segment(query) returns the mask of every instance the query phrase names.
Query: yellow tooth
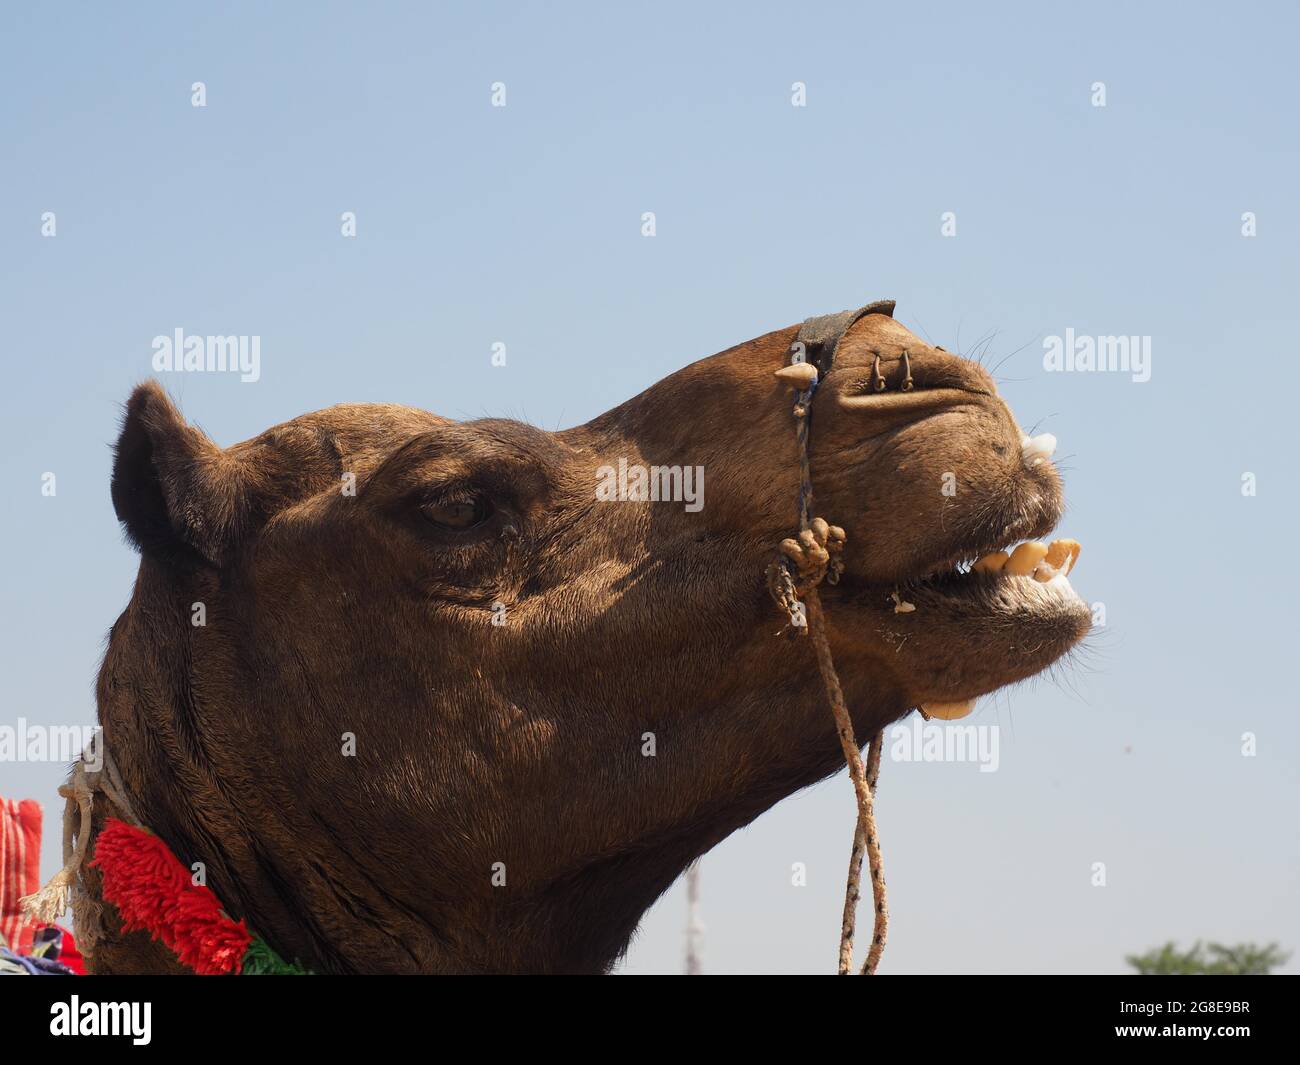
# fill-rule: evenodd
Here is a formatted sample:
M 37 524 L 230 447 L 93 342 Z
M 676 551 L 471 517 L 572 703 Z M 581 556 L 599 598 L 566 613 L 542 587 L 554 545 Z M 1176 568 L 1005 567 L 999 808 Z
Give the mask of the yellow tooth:
M 1047 545 L 1037 541 L 1023 543 L 1017 547 L 1005 564 L 1003 571 L 1006 575 L 1020 576 L 1029 575 L 1042 560 L 1049 550 Z
M 995 573 L 1002 570 L 1009 557 L 1005 551 L 997 551 L 984 556 L 974 563 L 972 570 L 976 572 Z
M 1079 557 L 1081 546 L 1077 541 L 1070 539 L 1058 539 L 1051 542 L 1044 561 L 1056 571 L 1068 574 Z
M 921 705 L 920 709 L 930 717 L 942 720 L 956 720 L 966 717 L 973 711 L 975 704 L 975 699 L 963 700 L 965 701 L 944 703 L 938 702 Z
M 1033 579 L 1038 582 L 1043 583 L 1047 583 L 1058 575 L 1059 571 L 1044 559 L 1038 565 L 1033 573 Z

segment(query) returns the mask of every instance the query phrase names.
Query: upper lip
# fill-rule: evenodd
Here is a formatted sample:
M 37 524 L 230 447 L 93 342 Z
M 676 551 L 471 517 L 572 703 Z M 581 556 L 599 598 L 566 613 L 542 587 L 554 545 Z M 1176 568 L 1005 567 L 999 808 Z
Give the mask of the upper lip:
M 869 573 L 846 571 L 843 580 L 861 587 L 892 587 L 905 583 L 923 581 L 948 574 L 991 553 L 1010 548 L 1020 542 L 1046 538 L 1057 526 L 1060 516 L 1055 507 L 1038 515 L 1026 514 L 992 530 L 969 532 L 958 538 L 955 547 L 933 556 L 920 564 L 892 573 Z M 851 553 L 853 545 L 851 540 L 847 547 Z
M 1008 523 L 998 530 L 989 534 L 977 533 L 964 540 L 961 545 L 898 577 L 903 580 L 923 580 L 950 572 L 960 566 L 973 562 L 990 553 L 1008 548 L 1022 541 L 1045 538 L 1056 528 L 1060 515 L 1053 513 L 1045 513 L 1038 517 L 1027 515 Z
M 869 423 L 863 429 L 864 439 L 888 435 L 935 415 L 958 407 L 977 404 L 986 394 L 959 388 L 945 387 L 902 393 L 847 392 L 836 395 L 836 401 L 841 408 L 868 410 L 876 415 L 876 429 Z
M 1056 520 L 1041 520 L 1037 522 L 1026 522 L 1008 527 L 1001 535 L 961 550 L 945 558 L 940 564 L 927 568 L 926 575 L 949 570 L 965 563 L 971 563 L 988 554 L 1001 550 L 1005 550 L 1019 542 L 1044 538 L 1052 532 L 1056 525 Z

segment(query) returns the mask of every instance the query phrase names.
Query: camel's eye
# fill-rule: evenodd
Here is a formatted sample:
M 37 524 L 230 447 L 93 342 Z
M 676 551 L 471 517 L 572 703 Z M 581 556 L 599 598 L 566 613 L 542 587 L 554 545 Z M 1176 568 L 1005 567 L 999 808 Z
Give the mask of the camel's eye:
M 470 499 L 447 500 L 426 502 L 422 507 L 423 514 L 433 523 L 444 528 L 457 531 L 468 530 L 480 524 L 490 516 L 492 508 L 489 502 L 480 496 Z

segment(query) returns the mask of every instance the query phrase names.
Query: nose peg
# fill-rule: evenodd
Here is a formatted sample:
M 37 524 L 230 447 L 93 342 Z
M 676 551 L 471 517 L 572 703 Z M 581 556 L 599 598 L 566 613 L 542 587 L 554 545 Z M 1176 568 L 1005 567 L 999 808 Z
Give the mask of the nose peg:
M 880 371 L 880 357 L 877 353 L 874 358 L 871 372 L 874 391 L 879 392 L 885 390 L 886 384 L 883 376 Z
M 1054 453 L 1057 446 L 1057 439 L 1053 434 L 1045 433 L 1032 437 L 1025 436 L 1022 440 L 1022 459 L 1029 466 L 1035 466 L 1042 462 L 1050 459 Z

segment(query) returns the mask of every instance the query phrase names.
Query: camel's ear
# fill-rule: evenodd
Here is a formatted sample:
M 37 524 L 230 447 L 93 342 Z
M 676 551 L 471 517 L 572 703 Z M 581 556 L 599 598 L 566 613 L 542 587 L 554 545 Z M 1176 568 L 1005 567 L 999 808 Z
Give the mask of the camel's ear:
M 220 565 L 246 520 L 249 494 L 239 463 L 229 457 L 201 431 L 187 424 L 158 382 L 146 382 L 135 389 L 127 403 L 121 435 L 117 443 L 111 490 L 115 510 L 133 543 L 144 553 L 174 563 Z

